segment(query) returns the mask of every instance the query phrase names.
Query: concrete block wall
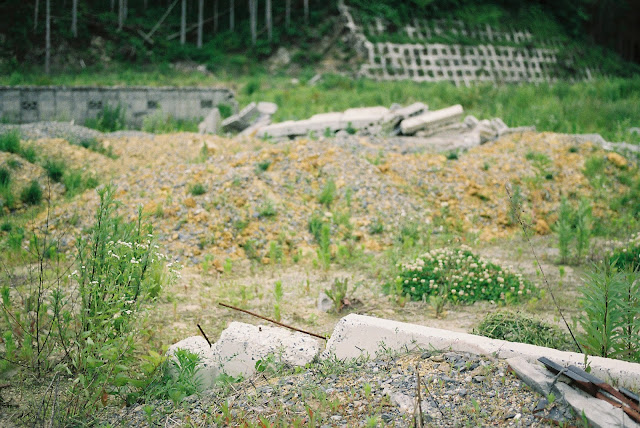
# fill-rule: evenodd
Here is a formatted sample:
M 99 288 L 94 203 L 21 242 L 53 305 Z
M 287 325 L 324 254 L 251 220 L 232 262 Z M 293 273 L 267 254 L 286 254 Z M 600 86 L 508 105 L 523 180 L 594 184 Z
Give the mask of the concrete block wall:
M 474 82 L 514 83 L 525 82 L 537 83 L 554 82 L 567 76 L 559 74 L 558 54 L 561 48 L 556 40 L 550 40 L 544 46 L 534 47 L 517 46 L 532 42 L 532 35 L 526 30 L 498 31 L 488 26 L 469 28 L 461 22 L 428 21 L 415 19 L 401 30 L 414 43 L 373 43 L 366 36 L 383 36 L 387 30 L 387 24 L 378 18 L 374 23 L 359 23 L 345 2 L 340 0 L 339 7 L 348 35 L 346 39 L 364 59 L 359 71 L 360 75 L 378 80 L 412 80 L 418 82 L 450 81 L 458 85 L 469 85 Z M 437 43 L 438 38 L 447 32 L 458 34 L 478 40 L 482 43 L 475 46 Z M 590 80 L 592 76 L 591 70 L 585 68 L 575 71 L 570 80 Z M 570 65 L 565 58 L 563 67 Z
M 228 89 L 187 87 L 182 88 L 168 87 L 93 87 L 19 86 L 12 87 L 0 86 L 0 119 L 15 123 L 26 123 L 40 121 L 74 121 L 79 124 L 84 124 L 87 119 L 94 118 L 107 106 L 114 108 L 120 105 L 124 110 L 127 123 L 136 126 L 141 125 L 145 116 L 158 114 L 184 120 L 200 120 L 208 115 L 211 109 L 219 105 L 228 105 L 233 111 L 237 111 L 237 103 L 232 92 Z

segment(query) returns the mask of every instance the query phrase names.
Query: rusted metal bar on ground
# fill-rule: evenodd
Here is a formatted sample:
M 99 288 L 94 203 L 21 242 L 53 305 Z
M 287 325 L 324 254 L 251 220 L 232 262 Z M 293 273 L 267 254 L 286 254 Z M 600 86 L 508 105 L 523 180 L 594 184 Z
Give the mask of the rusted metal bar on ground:
M 275 324 L 288 329 L 306 334 L 320 339 L 327 340 L 327 338 L 323 336 L 294 327 L 290 326 L 274 320 L 247 310 L 242 309 L 234 306 L 219 302 L 219 305 L 224 307 L 245 313 L 264 320 Z
M 638 410 L 638 406 L 610 385 L 574 366 L 565 368 L 545 357 L 537 359 L 555 374 L 562 374 L 571 379 L 572 383 L 582 390 L 595 397 L 607 402 L 613 406 L 621 409 L 634 421 L 640 423 L 640 413 Z
M 197 326 L 203 336 L 209 345 L 211 348 L 212 346 L 212 344 L 203 330 L 199 324 L 197 324 Z

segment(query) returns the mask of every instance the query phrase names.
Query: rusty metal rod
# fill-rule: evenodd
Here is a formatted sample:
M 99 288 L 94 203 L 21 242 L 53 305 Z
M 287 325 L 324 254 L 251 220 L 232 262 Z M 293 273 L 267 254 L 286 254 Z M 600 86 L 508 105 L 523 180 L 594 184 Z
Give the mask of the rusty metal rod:
M 197 326 L 203 336 L 209 345 L 211 349 L 212 345 L 210 341 L 205 333 L 199 324 L 197 324 Z
M 219 301 L 219 305 L 224 307 L 245 313 L 253 316 L 270 322 L 286 328 L 292 330 L 306 334 L 320 339 L 327 340 L 327 338 L 323 336 L 310 332 L 290 326 L 279 322 L 261 315 L 236 307 L 220 302 Z

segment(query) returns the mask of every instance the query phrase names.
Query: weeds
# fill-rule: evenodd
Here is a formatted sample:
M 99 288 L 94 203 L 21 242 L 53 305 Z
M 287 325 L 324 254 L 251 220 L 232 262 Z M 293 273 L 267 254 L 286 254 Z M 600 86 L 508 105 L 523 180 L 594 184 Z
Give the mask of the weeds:
M 204 185 L 200 183 L 196 183 L 191 186 L 189 191 L 192 196 L 198 196 L 202 195 L 206 193 L 206 189 Z
M 323 205 L 324 205 L 329 209 L 334 200 L 336 195 L 336 187 L 335 182 L 331 179 L 329 179 L 318 196 L 318 202 Z
M 86 119 L 85 126 L 95 129 L 102 132 L 113 132 L 125 129 L 126 124 L 125 121 L 125 108 L 119 104 L 115 107 L 112 107 L 106 104 L 98 114 L 96 118 Z
M 3 167 L 0 167 L 0 187 L 5 188 L 9 187 L 9 185 L 11 181 L 11 172 L 7 169 Z
M 265 218 L 274 217 L 277 213 L 277 211 L 274 204 L 270 199 L 266 199 L 260 206 L 258 209 L 258 217 L 261 218 Z
M 330 298 L 333 303 L 333 309 L 335 313 L 339 313 L 343 308 L 347 302 L 346 298 L 348 290 L 348 278 L 340 279 L 336 278 L 332 284 L 330 289 L 325 289 L 325 294 Z
M 37 205 L 41 203 L 42 199 L 42 190 L 39 184 L 36 180 L 32 180 L 29 185 L 22 190 L 20 194 L 20 199 L 24 204 L 31 205 Z
M 22 151 L 21 146 L 20 133 L 16 130 L 12 130 L 0 136 L 0 151 L 16 154 L 20 154 Z
M 43 166 L 46 172 L 48 177 L 55 182 L 61 182 L 66 168 L 64 161 L 60 160 L 47 159 Z
M 278 280 L 275 282 L 273 296 L 274 294 L 274 319 L 279 322 L 281 321 L 281 306 L 283 295 L 282 281 Z

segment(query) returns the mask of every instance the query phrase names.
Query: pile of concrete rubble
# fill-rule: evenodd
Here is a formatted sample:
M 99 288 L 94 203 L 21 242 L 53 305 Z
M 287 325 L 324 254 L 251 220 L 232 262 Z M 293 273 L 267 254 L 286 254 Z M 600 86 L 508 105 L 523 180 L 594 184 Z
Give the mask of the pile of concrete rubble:
M 376 136 L 402 136 L 431 137 L 440 136 L 455 137 L 465 142 L 464 146 L 472 146 L 493 140 L 503 135 L 516 132 L 535 131 L 535 127 L 510 128 L 500 119 L 480 120 L 470 115 L 463 119 L 464 111 L 460 104 L 437 110 L 431 111 L 425 103 L 417 102 L 404 107 L 395 103 L 389 108 L 380 106 L 374 107 L 352 108 L 342 112 L 321 113 L 304 120 L 271 123 L 272 116 L 277 110 L 277 105 L 269 102 L 252 102 L 238 113 L 221 122 L 220 131 L 228 133 L 237 133 L 241 136 L 254 136 L 260 138 L 285 139 L 307 136 L 342 136 L 352 134 Z M 215 109 L 201 125 L 201 132 L 218 132 L 219 113 Z

